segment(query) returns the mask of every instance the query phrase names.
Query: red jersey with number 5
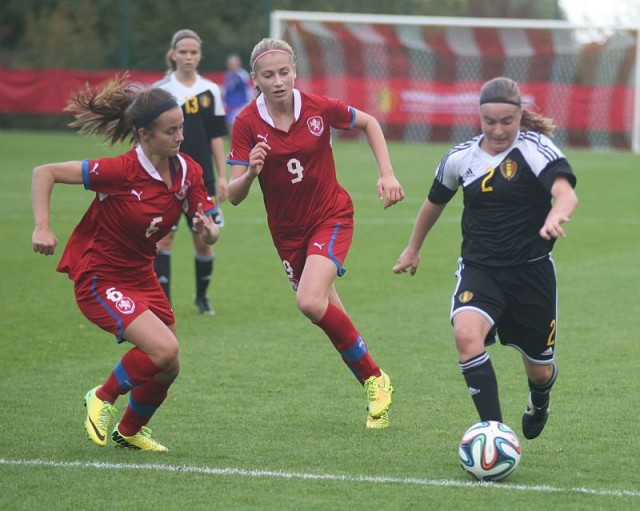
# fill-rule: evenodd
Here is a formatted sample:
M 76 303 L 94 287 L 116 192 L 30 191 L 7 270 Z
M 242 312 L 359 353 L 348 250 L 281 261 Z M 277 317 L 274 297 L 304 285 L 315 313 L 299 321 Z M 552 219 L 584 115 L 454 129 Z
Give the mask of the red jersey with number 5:
M 264 96 L 260 96 L 237 116 L 233 126 L 233 131 L 227 163 L 233 165 L 249 165 L 249 153 L 252 147 L 262 140 L 270 146 L 259 180 L 267 213 L 270 230 L 276 243 L 303 238 L 308 231 L 330 218 L 350 218 L 354 215 L 352 202 L 346 190 L 338 183 L 331 143 L 331 128 L 352 129 L 356 111 L 339 100 L 317 95 L 304 93 L 293 89 L 294 121 L 287 132 L 277 129 L 267 110 Z
M 83 179 L 85 189 L 96 191 L 96 196 L 84 216 L 71 235 L 58 266 L 58 271 L 69 274 L 70 279 L 76 281 L 88 272 L 117 281 L 129 281 L 147 277 L 153 273 L 153 262 L 156 252 L 156 242 L 166 235 L 177 222 L 182 211 L 192 216 L 197 212 L 198 203 L 202 203 L 205 214 L 213 214 L 216 210 L 215 200 L 209 197 L 203 183 L 201 167 L 184 153 L 170 160 L 172 175 L 172 185 L 169 189 L 152 164 L 146 157 L 139 146 L 119 156 L 82 161 Z

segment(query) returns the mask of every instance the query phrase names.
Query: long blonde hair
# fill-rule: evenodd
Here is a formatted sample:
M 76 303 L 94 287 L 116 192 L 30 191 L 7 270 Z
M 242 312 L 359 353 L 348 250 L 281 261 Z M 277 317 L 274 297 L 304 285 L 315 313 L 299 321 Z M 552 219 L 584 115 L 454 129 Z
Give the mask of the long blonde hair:
M 521 102 L 521 94 L 517 83 L 509 78 L 505 77 L 498 77 L 486 82 L 482 87 L 480 93 L 480 104 L 495 102 L 501 102 L 513 104 L 521 107 L 522 111 L 520 126 L 523 130 L 536 131 L 551 137 L 556 126 L 553 120 L 522 107 Z
M 129 74 L 125 73 L 116 77 L 100 89 L 93 89 L 87 85 L 72 96 L 65 107 L 65 111 L 71 112 L 75 119 L 68 126 L 78 129 L 79 133 L 94 135 L 101 134 L 105 136 L 105 140 L 112 145 L 130 138 L 130 143 L 139 141 L 138 128 L 145 128 L 152 131 L 156 119 L 160 114 L 177 104 L 173 95 L 164 89 L 156 88 L 144 88 L 128 83 Z

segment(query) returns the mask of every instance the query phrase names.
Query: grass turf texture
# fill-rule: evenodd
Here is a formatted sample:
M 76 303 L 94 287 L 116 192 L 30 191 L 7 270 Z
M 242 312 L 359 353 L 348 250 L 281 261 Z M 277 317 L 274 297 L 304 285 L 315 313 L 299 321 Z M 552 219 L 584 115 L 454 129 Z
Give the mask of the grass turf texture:
M 460 241 L 460 192 L 449 206 L 423 247 L 421 267 L 415 277 L 393 275 L 391 267 L 404 245 L 446 145 L 390 145 L 394 167 L 408 195 L 404 202 L 384 212 L 375 194 L 376 168 L 365 142 L 339 141 L 334 145 L 341 183 L 351 192 L 356 208 L 356 231 L 345 275 L 336 285 L 350 314 L 367 341 L 374 357 L 391 376 L 396 390 L 389 431 L 365 431 L 365 395 L 323 334 L 299 314 L 268 233 L 258 184 L 240 207 L 223 204 L 226 224 L 219 243 L 211 294 L 217 317 L 198 317 L 193 301 L 193 249 L 184 221 L 176 237 L 173 261 L 173 297 L 181 346 L 182 373 L 151 424 L 155 437 L 172 450 L 165 454 L 135 452 L 92 445 L 84 436 L 82 398 L 88 389 L 104 380 L 125 349 L 82 317 L 74 301 L 71 281 L 54 270 L 68 236 L 93 196 L 78 186 L 56 186 L 52 204 L 52 224 L 60 243 L 55 257 L 34 255 L 29 244 L 33 226 L 29 196 L 31 170 L 35 164 L 119 153 L 124 147 L 106 149 L 96 140 L 71 134 L 4 131 L 0 136 L 3 163 L 0 178 L 1 273 L 0 442 L 0 509 L 8 509 L 402 509 L 530 509 L 532 504 L 544 509 L 636 509 L 640 506 L 638 412 L 638 375 L 637 290 L 638 286 L 640 158 L 632 154 L 566 151 L 578 177 L 580 207 L 554 252 L 559 277 L 560 307 L 557 357 L 560 371 L 548 426 L 539 440 L 522 439 L 519 420 L 526 404 L 527 387 L 518 352 L 498 345 L 489 349 L 499 380 L 505 422 L 521 436 L 524 450 L 519 468 L 507 481 L 491 485 L 473 484 L 457 463 L 457 444 L 463 432 L 478 419 L 457 366 L 448 314 Z M 116 403 L 122 414 L 126 397 Z

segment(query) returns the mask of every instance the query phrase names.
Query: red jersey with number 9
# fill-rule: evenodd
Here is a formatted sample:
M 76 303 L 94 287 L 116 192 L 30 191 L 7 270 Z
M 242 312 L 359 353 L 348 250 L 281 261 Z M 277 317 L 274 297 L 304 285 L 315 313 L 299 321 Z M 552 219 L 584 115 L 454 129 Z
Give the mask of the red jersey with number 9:
M 177 222 L 182 211 L 193 217 L 200 202 L 206 215 L 214 214 L 217 209 L 215 199 L 210 198 L 204 185 L 201 167 L 184 153 L 171 159 L 172 175 L 172 185 L 169 189 L 152 164 L 146 157 L 139 146 L 119 156 L 82 161 L 84 189 L 96 191 L 96 197 L 69 239 L 57 269 L 76 281 L 87 273 L 116 281 L 130 281 L 148 277 L 153 271 L 153 262 L 156 252 L 156 242 L 166 235 Z
M 307 232 L 331 218 L 350 218 L 354 215 L 352 202 L 346 190 L 338 183 L 331 143 L 331 128 L 352 129 L 356 111 L 339 100 L 306 93 L 293 89 L 294 121 L 287 132 L 277 129 L 267 110 L 265 101 L 262 95 L 244 109 L 235 119 L 227 163 L 233 165 L 249 165 L 249 153 L 252 147 L 262 140 L 270 146 L 259 180 L 268 217 L 269 226 L 276 245 L 303 238 Z

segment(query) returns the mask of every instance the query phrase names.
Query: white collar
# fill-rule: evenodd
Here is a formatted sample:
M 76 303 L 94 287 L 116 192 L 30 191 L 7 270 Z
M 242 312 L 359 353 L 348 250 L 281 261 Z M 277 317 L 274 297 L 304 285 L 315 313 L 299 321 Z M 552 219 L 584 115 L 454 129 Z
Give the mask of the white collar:
M 148 175 L 153 178 L 159 181 L 163 181 L 157 170 L 144 153 L 140 145 L 137 145 L 135 149 L 137 156 L 139 162 Z M 182 180 L 181 185 L 183 185 L 186 178 L 186 162 L 182 156 L 178 153 L 177 158 L 180 163 L 182 172 Z
M 260 117 L 272 127 L 276 128 L 273 120 L 268 112 L 266 102 L 264 98 L 264 94 L 260 94 L 256 100 L 256 103 Z M 300 91 L 294 88 L 292 91 L 294 103 L 294 118 L 297 122 L 300 116 L 302 106 L 301 101 L 301 96 Z

